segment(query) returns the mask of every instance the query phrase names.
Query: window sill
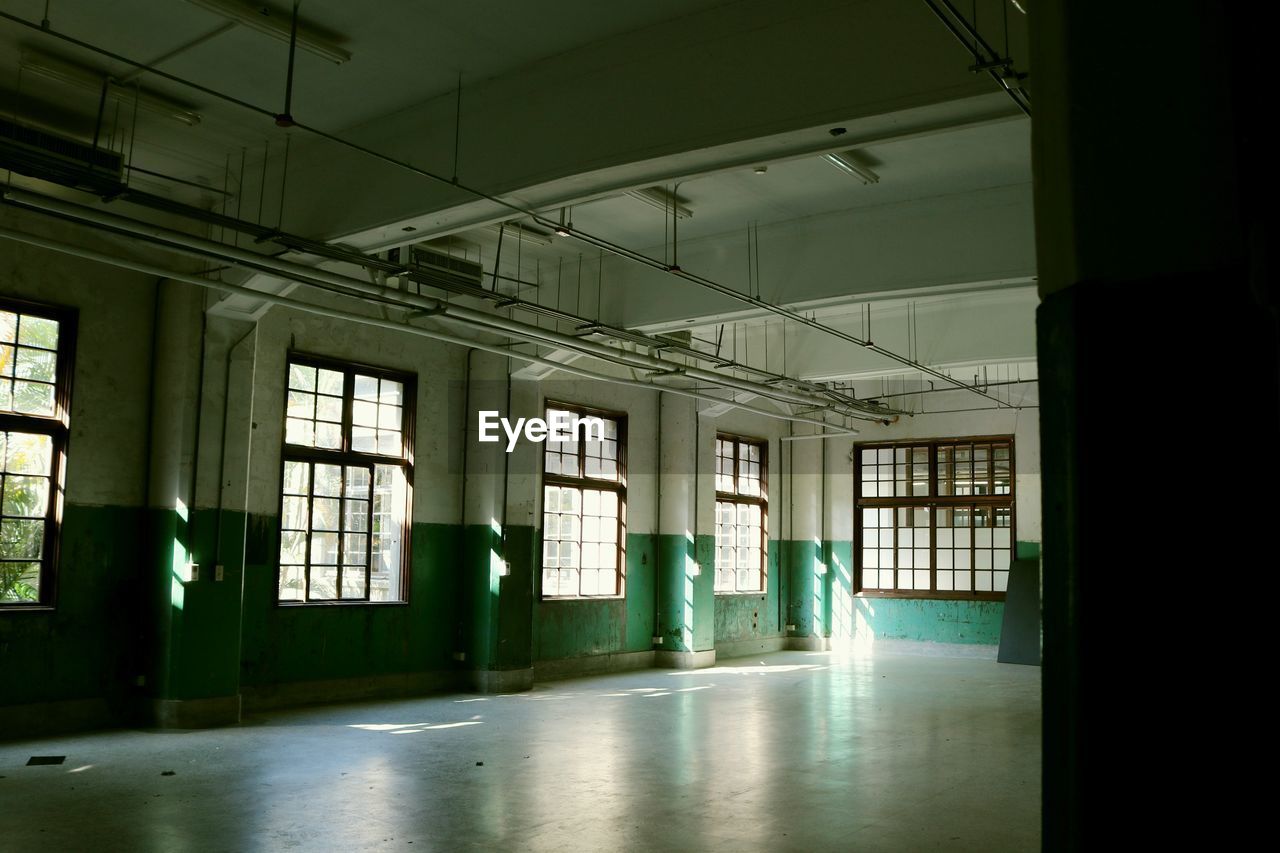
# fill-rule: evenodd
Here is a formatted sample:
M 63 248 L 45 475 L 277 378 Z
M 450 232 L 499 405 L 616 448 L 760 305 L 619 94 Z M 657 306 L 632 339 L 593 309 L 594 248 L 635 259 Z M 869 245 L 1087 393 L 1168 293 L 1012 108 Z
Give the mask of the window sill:
M 543 596 L 538 600 L 542 603 L 579 602 L 606 601 L 623 601 L 626 597 L 624 593 L 620 595 L 580 596 Z
M 277 608 L 286 609 L 296 609 L 338 607 L 342 608 L 353 607 L 372 607 L 376 608 L 391 607 L 403 607 L 409 604 L 408 600 L 396 601 L 370 601 L 360 600 L 316 601 L 281 601 L 277 600 L 275 604 Z
M 27 612 L 42 613 L 50 613 L 55 612 L 56 608 L 54 605 L 40 604 L 0 604 L 0 614 L 7 614 Z
M 1001 592 L 981 592 L 971 593 L 942 591 L 938 592 L 924 591 L 914 591 L 906 592 L 873 590 L 854 592 L 856 598 L 879 599 L 920 599 L 966 601 L 1004 601 L 1007 593 Z
M 713 594 L 717 597 L 753 597 L 757 596 L 763 598 L 767 595 L 766 590 L 758 590 L 756 591 L 717 591 Z

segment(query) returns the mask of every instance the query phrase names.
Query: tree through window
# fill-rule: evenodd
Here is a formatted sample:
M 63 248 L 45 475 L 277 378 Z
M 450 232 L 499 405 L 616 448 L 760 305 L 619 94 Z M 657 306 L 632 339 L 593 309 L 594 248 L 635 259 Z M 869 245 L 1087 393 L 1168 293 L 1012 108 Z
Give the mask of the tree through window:
M 74 340 L 74 316 L 69 310 L 8 300 L 0 301 L 0 606 L 53 605 L 57 536 L 61 512 L 68 429 L 72 344 Z

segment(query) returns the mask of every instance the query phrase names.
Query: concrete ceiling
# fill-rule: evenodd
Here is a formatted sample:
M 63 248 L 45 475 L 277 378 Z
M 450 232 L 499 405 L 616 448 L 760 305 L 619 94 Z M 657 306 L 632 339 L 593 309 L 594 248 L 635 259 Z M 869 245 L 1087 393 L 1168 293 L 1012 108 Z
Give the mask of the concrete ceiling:
M 858 156 L 880 176 L 879 183 L 867 184 L 842 172 L 818 154 L 768 163 L 765 174 L 757 174 L 752 166 L 714 172 L 663 186 L 668 192 L 671 188 L 693 215 L 678 221 L 678 236 L 682 242 L 735 233 L 744 246 L 749 224 L 761 226 L 839 212 L 967 193 L 990 188 L 1022 186 L 1029 194 L 1031 177 L 1029 121 L 1015 118 L 857 147 Z M 622 193 L 577 205 L 569 212 L 576 227 L 626 246 L 661 253 L 671 239 L 671 216 L 662 210 Z M 495 235 L 487 229 L 467 235 L 482 246 L 494 240 Z M 563 250 L 572 255 L 581 250 L 573 241 L 562 241 Z M 557 249 L 530 249 L 531 255 L 556 256 Z
M 694 215 L 679 222 L 681 267 L 738 289 L 746 288 L 748 225 L 759 227 L 758 292 L 765 301 L 830 312 L 869 301 L 1025 285 L 1035 273 L 1030 224 L 1029 123 L 983 78 L 967 72 L 971 59 L 921 4 L 886 0 L 823 0 L 783 7 L 761 0 L 656 0 L 642 4 L 471 2 L 305 0 L 301 16 L 353 54 L 341 66 L 299 51 L 292 112 L 300 120 L 394 158 L 449 175 L 454 151 L 454 89 L 461 71 L 463 83 L 461 173 L 467 184 L 551 216 L 570 203 L 575 227 L 660 260 L 670 260 L 670 236 L 663 213 L 622 192 L 650 185 L 673 187 Z M 498 237 L 488 224 L 513 217 L 509 209 L 346 147 L 275 127 L 270 118 L 149 74 L 139 83 L 202 114 L 195 128 L 140 111 L 135 128 L 127 103 L 109 107 L 96 128 L 98 94 L 18 71 L 23 51 L 35 51 L 120 77 L 131 67 L 9 21 L 0 21 L 0 94 L 16 116 L 114 147 L 144 167 L 214 188 L 227 184 L 231 210 L 248 218 L 373 250 L 440 235 L 492 269 Z M 188 2 L 54 0 L 48 13 L 53 30 L 141 61 L 271 112 L 282 110 L 287 45 Z M 781 331 L 768 314 L 617 258 L 605 259 L 572 238 L 541 246 L 507 240 L 501 273 L 527 280 L 542 264 L 540 299 L 551 305 L 558 260 L 589 259 L 574 298 L 599 305 L 600 320 L 630 327 L 696 329 L 712 335 L 727 321 L 765 342 Z M 1013 295 L 1001 303 L 1002 323 L 1022 330 L 1010 337 L 983 336 L 985 311 L 944 312 L 945 349 L 920 354 L 950 364 L 1015 364 L 1033 355 L 1032 300 Z M 888 365 L 853 357 L 817 338 L 794 337 L 787 348 L 822 352 L 838 363 L 790 361 L 810 376 L 873 381 Z M 216 208 L 222 197 L 147 175 L 132 175 L 144 188 Z M 870 186 L 834 168 L 820 153 L 852 149 L 881 179 Z M 38 23 L 44 0 L 0 0 L 0 11 Z M 284 139 L 293 142 L 286 205 Z M 231 316 L 253 316 L 251 301 L 226 307 Z
M 512 3 L 501 0 L 379 0 L 375 3 L 353 3 L 348 0 L 307 0 L 301 4 L 301 19 L 352 54 L 351 60 L 339 65 L 304 51 L 298 52 L 293 110 L 329 130 L 341 131 L 423 100 L 454 91 L 459 73 L 465 85 L 498 76 L 530 63 L 596 41 L 723 4 L 726 0 L 648 0 L 644 3 L 603 4 L 589 0 L 563 0 L 554 4 Z M 109 3 L 53 0 L 48 17 L 54 30 L 148 63 L 222 28 L 228 20 L 205 8 L 178 0 L 113 0 Z M 158 63 L 161 69 L 240 99 L 269 108 L 280 108 L 284 94 L 288 45 L 240 25 Z M 10 24 L 0 28 L 0 80 L 13 81 L 18 52 L 26 46 L 48 51 L 49 42 Z M 0 10 L 39 23 L 45 0 L 1 0 Z M 223 110 L 213 99 L 151 80 L 150 85 L 188 101 L 202 113 Z M 57 52 L 113 73 L 124 73 L 127 67 L 63 44 Z M 269 6 L 287 20 L 288 0 L 269 3 L 245 3 L 246 7 Z

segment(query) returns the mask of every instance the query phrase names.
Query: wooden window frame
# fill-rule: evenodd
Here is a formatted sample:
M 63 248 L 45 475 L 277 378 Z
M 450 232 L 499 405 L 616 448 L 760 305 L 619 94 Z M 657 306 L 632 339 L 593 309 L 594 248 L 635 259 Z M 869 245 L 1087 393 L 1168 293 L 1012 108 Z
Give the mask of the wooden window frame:
M 618 508 L 617 527 L 616 592 L 607 594 L 585 595 L 581 593 L 581 565 L 576 568 L 579 592 L 574 595 L 548 595 L 543 592 L 543 549 L 540 541 L 538 555 L 538 600 L 547 602 L 624 599 L 626 594 L 626 520 L 628 417 L 627 412 L 602 409 L 558 400 L 543 399 L 543 417 L 552 409 L 569 412 L 578 417 L 599 417 L 615 421 L 617 425 L 618 456 L 617 461 L 618 475 L 616 481 L 586 477 L 586 441 L 580 441 L 578 449 L 578 467 L 581 477 L 548 472 L 546 468 L 547 449 L 545 443 L 540 454 L 542 469 L 542 485 L 540 501 L 544 503 L 547 486 L 554 486 L 603 491 L 613 491 L 617 494 Z M 546 508 L 540 505 L 543 531 L 545 527 Z
M 281 458 L 279 479 L 278 534 L 282 536 L 284 520 L 284 483 L 285 467 L 288 462 L 310 463 L 313 479 L 315 463 L 368 469 L 370 473 L 370 527 L 367 533 L 364 598 L 352 598 L 287 600 L 280 598 L 281 564 L 279 545 L 276 549 L 275 605 L 279 607 L 345 606 L 403 606 L 409 603 L 414 475 L 414 430 L 417 395 L 417 374 L 292 350 L 286 353 L 281 418 Z M 328 449 L 289 444 L 287 440 L 288 398 L 290 368 L 294 365 L 324 369 L 344 373 L 341 449 Z M 400 598 L 386 601 L 370 601 L 372 566 L 374 495 L 376 469 L 379 465 L 400 466 L 403 470 L 406 486 L 404 517 L 400 532 Z M 402 456 L 351 450 L 354 379 L 356 373 L 402 383 Z M 312 521 L 308 518 L 305 572 L 307 595 L 310 587 Z M 308 489 L 314 490 L 314 480 L 310 479 Z M 314 500 L 314 494 L 309 494 L 308 501 Z M 339 579 L 342 567 L 339 557 Z M 344 540 L 340 531 L 339 542 Z
M 994 515 L 996 509 L 1009 509 L 1010 562 L 1016 558 L 1017 539 L 1016 482 L 1016 445 L 1013 435 L 981 435 L 915 439 L 892 442 L 858 442 L 854 444 L 853 458 L 854 502 L 854 591 L 859 597 L 1005 601 L 1006 593 L 1002 591 L 980 591 L 976 589 L 976 570 L 970 557 L 970 590 L 938 590 L 937 585 L 937 509 L 969 509 L 972 513 L 980 508 L 989 508 Z M 990 493 L 983 495 L 939 495 L 938 448 L 969 444 L 971 455 L 974 444 L 1007 444 L 1009 451 L 1009 493 L 1004 495 L 994 495 L 995 472 L 994 457 L 990 459 L 987 480 Z M 927 496 L 863 497 L 862 492 L 862 450 L 929 447 L 929 487 Z M 898 568 L 898 508 L 930 508 L 930 590 L 896 589 Z M 866 508 L 893 508 L 895 589 L 864 589 L 863 584 L 863 528 L 862 511 Z M 978 550 L 971 544 L 971 556 Z
M 728 596 L 743 595 L 764 595 L 768 589 L 768 439 L 723 432 L 716 432 L 715 442 L 728 441 L 733 443 L 733 492 L 722 492 L 718 486 L 718 466 L 714 473 L 716 485 L 715 503 L 731 503 L 735 505 L 754 505 L 760 508 L 761 515 L 760 556 L 760 588 L 751 590 L 738 590 L 736 584 L 736 570 L 734 589 L 714 589 L 714 595 Z M 742 493 L 739 486 L 739 453 L 743 444 L 758 447 L 760 451 L 760 494 L 755 496 Z M 713 555 L 713 570 L 718 576 L 718 570 L 714 565 Z M 716 459 L 720 458 L 717 446 Z
M 0 310 L 53 320 L 59 323 L 54 398 L 54 415 L 48 416 L 0 412 L 0 432 L 16 432 L 47 435 L 51 441 L 50 485 L 40 563 L 39 595 L 36 601 L 0 601 L 0 612 L 50 611 L 56 608 L 58 596 L 60 534 L 65 502 L 65 474 L 69 440 L 69 422 L 78 313 L 74 308 L 0 296 Z

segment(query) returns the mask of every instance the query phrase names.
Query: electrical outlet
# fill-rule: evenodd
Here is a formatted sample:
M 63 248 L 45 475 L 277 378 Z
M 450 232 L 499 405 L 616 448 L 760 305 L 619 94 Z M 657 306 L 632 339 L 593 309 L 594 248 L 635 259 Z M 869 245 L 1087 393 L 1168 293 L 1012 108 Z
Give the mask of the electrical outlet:
M 796 627 L 794 624 L 788 624 L 784 627 L 786 631 L 794 631 Z
M 199 564 L 192 562 L 186 562 L 183 567 L 181 581 L 185 583 L 195 582 L 199 580 Z
M 665 639 L 661 636 L 655 636 L 651 638 L 651 640 L 653 645 L 662 645 Z
M 465 661 L 466 657 L 466 653 L 460 651 L 458 652 L 454 652 L 452 656 L 455 661 Z
M 504 560 L 501 565 L 499 572 L 499 577 L 508 577 L 511 573 L 511 566 L 510 562 Z
M 224 565 L 218 564 L 215 568 L 215 582 L 222 582 L 224 579 Z

